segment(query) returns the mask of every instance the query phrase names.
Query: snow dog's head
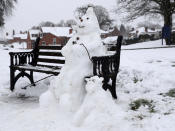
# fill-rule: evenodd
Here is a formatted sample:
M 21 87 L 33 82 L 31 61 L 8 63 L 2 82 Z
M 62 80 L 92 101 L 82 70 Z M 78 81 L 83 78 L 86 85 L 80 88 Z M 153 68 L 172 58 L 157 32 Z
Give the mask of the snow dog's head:
M 86 12 L 86 14 L 81 17 L 79 17 L 77 23 L 78 23 L 77 27 L 78 25 L 77 32 L 80 34 L 86 34 L 96 32 L 100 30 L 98 21 L 93 9 L 93 7 L 89 7 Z
M 102 84 L 103 78 L 101 78 L 97 76 L 92 76 L 94 77 L 88 78 L 86 79 L 87 83 L 85 88 L 88 94 L 90 94 L 103 90 L 102 88 Z

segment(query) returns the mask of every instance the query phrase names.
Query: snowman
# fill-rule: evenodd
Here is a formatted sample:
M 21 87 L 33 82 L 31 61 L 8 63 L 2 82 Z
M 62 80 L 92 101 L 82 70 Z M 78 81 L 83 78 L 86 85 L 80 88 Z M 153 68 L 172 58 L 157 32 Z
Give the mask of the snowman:
M 79 17 L 77 21 L 77 25 L 73 27 L 74 31 L 76 32 L 64 47 L 63 47 L 61 52 L 65 58 L 65 64 L 62 68 L 59 75 L 51 82 L 50 89 L 43 95 L 40 98 L 41 102 L 43 97 L 49 96 L 54 97 L 50 100 L 56 99 L 55 100 L 59 102 L 59 106 L 72 111 L 76 110 L 80 105 L 82 102 L 86 92 L 85 91 L 85 77 L 93 75 L 93 67 L 92 62 L 90 58 L 93 56 L 97 56 L 104 55 L 106 52 L 104 47 L 101 41 L 100 32 L 100 30 L 97 18 L 94 12 L 92 6 L 87 9 L 85 16 Z M 47 103 L 51 103 L 53 102 L 49 102 Z

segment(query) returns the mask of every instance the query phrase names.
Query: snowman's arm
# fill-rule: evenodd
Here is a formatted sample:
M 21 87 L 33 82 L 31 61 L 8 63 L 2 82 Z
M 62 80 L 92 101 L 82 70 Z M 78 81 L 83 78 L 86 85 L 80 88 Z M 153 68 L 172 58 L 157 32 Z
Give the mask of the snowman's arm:
M 72 46 L 72 53 L 79 54 L 79 55 L 83 55 L 87 54 L 86 50 L 83 46 L 79 44 L 76 44 Z
M 62 49 L 61 52 L 63 56 L 66 56 L 67 53 L 71 54 L 70 53 L 72 49 L 71 50 L 72 46 L 71 48 L 72 44 L 72 37 Z

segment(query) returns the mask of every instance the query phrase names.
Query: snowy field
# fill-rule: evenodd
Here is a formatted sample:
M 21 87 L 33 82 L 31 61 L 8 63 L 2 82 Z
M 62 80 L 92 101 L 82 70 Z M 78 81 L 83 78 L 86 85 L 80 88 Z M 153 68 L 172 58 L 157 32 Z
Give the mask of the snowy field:
M 80 109 L 76 112 L 69 112 L 59 108 L 56 106 L 49 108 L 41 107 L 39 104 L 39 96 L 46 91 L 50 83 L 51 78 L 41 82 L 36 87 L 32 87 L 26 90 L 20 90 L 20 88 L 30 83 L 27 79 L 23 78 L 18 81 L 16 85 L 16 90 L 13 94 L 9 90 L 9 66 L 10 60 L 8 55 L 9 51 L 19 51 L 19 49 L 12 49 L 6 50 L 0 44 L 0 62 L 1 60 L 0 69 L 0 131 L 91 131 L 146 131 L 175 131 L 175 52 L 174 48 L 147 50 L 123 50 L 121 53 L 121 65 L 117 80 L 117 89 L 118 101 L 113 101 L 110 96 L 110 95 L 102 90 L 87 95 Z M 129 46 L 125 46 L 124 48 L 139 48 L 144 47 L 161 46 L 161 40 L 151 42 L 147 42 Z M 34 73 L 35 81 L 45 76 L 44 74 Z M 26 98 L 20 97 L 21 93 L 27 96 Z

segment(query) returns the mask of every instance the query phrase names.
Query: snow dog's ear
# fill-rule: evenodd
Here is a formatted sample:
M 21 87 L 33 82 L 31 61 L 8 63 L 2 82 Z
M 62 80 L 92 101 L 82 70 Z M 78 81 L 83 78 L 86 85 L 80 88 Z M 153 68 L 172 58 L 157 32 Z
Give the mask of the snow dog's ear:
M 93 7 L 89 7 L 86 12 L 87 15 L 91 15 L 95 13 L 94 12 Z

